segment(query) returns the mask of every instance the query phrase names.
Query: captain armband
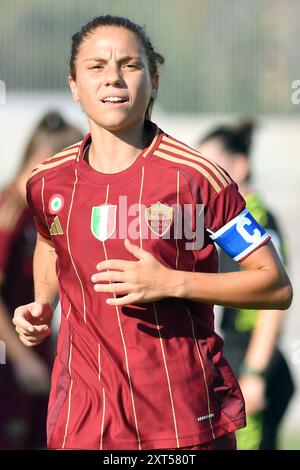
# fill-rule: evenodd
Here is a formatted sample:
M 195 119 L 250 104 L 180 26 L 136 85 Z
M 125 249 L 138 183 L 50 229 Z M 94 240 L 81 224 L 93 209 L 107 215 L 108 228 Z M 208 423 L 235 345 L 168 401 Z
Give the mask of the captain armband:
M 240 214 L 230 221 L 216 232 L 209 235 L 212 240 L 227 254 L 236 261 L 241 261 L 257 248 L 270 238 L 270 236 L 257 222 L 251 214 L 248 209 L 244 209 Z

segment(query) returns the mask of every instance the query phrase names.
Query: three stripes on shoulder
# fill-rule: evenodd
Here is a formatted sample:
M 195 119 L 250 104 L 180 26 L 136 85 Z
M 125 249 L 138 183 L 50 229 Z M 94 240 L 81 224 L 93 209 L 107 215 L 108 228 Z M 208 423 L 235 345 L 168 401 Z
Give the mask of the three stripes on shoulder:
M 210 183 L 217 193 L 221 192 L 224 188 L 233 182 L 223 169 L 212 160 L 204 156 L 196 150 L 180 142 L 173 138 L 167 136 L 163 136 L 162 140 L 158 147 L 154 153 L 157 157 L 173 162 L 185 165 L 196 170 L 204 176 Z
M 82 141 L 80 141 L 75 144 L 54 155 L 53 157 L 49 158 L 35 168 L 30 175 L 29 179 L 42 171 L 50 169 L 77 158 Z

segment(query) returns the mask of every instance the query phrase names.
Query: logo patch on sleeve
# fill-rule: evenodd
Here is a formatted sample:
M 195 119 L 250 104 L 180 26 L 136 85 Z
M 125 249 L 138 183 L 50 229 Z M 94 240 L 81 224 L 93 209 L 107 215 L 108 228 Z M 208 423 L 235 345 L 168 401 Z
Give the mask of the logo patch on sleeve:
M 60 221 L 58 216 L 56 216 L 53 221 L 50 227 L 50 235 L 62 235 L 63 233 L 63 232 Z
M 49 210 L 51 214 L 55 214 L 59 213 L 62 209 L 64 205 L 64 200 L 63 196 L 59 194 L 55 194 L 50 198 L 49 205 Z
M 236 261 L 239 261 L 249 254 L 262 244 L 265 240 L 269 238 L 269 234 L 260 226 L 251 214 L 247 208 L 237 216 L 216 232 L 210 235 L 210 238 L 225 252 Z

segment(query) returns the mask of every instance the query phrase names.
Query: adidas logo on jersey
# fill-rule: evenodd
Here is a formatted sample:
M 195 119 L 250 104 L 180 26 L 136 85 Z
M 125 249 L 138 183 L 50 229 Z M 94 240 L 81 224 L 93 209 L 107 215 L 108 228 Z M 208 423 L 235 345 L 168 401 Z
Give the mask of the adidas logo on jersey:
M 64 233 L 61 226 L 60 221 L 58 216 L 56 216 L 53 221 L 50 227 L 50 234 L 53 235 L 62 235 Z

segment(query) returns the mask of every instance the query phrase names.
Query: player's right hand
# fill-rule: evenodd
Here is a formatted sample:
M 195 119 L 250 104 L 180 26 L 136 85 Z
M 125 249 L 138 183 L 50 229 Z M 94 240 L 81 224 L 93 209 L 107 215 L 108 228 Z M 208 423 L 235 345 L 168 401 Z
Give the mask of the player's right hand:
M 14 312 L 13 323 L 21 341 L 26 346 L 31 347 L 39 345 L 45 338 L 49 336 L 51 332 L 50 325 L 53 314 L 53 310 L 51 304 L 47 301 L 45 302 L 33 302 L 29 304 L 18 307 Z

